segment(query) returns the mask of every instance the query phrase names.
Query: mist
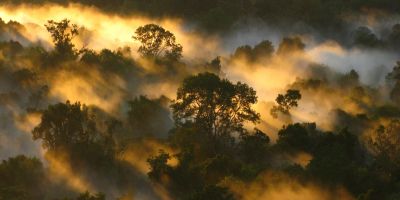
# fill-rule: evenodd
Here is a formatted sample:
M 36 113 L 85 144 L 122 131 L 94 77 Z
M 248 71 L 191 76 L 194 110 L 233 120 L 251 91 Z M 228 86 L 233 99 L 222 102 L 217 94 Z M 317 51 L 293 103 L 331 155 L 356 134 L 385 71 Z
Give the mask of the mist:
M 360 9 L 348 10 L 326 21 L 329 25 L 322 27 L 319 22 L 307 19 L 297 20 L 288 15 L 272 22 L 256 12 L 241 15 L 231 20 L 219 7 L 208 15 L 201 12 L 198 16 L 170 14 L 168 10 L 155 14 L 142 4 L 126 3 L 126 11 L 110 11 L 111 5 L 73 1 L 19 3 L 8 1 L 0 4 L 0 137 L 0 175 L 10 170 L 13 159 L 23 159 L 28 172 L 36 162 L 35 174 L 44 184 L 25 189 L 28 199 L 73 199 L 81 195 L 98 199 L 271 199 L 275 200 L 296 199 L 375 199 L 383 195 L 385 199 L 396 198 L 398 161 L 396 157 L 398 140 L 393 134 L 397 129 L 397 120 L 400 115 L 398 70 L 400 35 L 400 16 L 386 7 L 391 6 L 360 5 Z M 200 135 L 208 130 L 203 123 L 200 109 L 180 115 L 178 104 L 186 97 L 183 92 L 196 92 L 197 86 L 189 87 L 192 83 L 206 84 L 204 80 L 194 81 L 202 75 L 209 76 L 210 85 L 216 80 L 237 89 L 244 83 L 256 92 L 256 99 L 252 101 L 250 89 L 246 94 L 251 106 L 243 113 L 255 111 L 254 119 L 242 113 L 230 117 L 244 117 L 221 126 L 231 131 L 217 139 L 208 141 L 206 135 Z M 143 54 L 143 43 L 136 39 L 139 28 L 149 24 L 154 24 L 171 34 L 163 53 Z M 61 35 L 70 40 L 62 42 L 52 35 L 49 22 L 68 22 Z M 0 189 L 9 185 L 25 191 L 23 184 L 10 177 L 10 183 L 0 183 Z M 286 105 L 278 97 L 290 98 L 290 91 L 297 91 L 302 95 Z M 182 47 L 175 60 L 168 57 L 174 50 L 167 50 L 168 44 Z M 0 198 L 17 199 L 15 191 L 6 189 Z M 212 20 L 214 15 L 220 16 L 224 23 L 216 27 Z M 333 168 L 352 161 L 348 166 L 338 169 Z M 243 94 L 236 94 L 231 99 L 244 98 Z M 228 119 L 222 117 L 213 128 Z M 351 181 L 340 179 L 353 174 Z M 237 102 L 220 106 L 220 110 Z M 365 187 L 357 186 L 362 182 L 367 182 Z M 61 134 L 60 139 L 55 136 L 58 130 Z M 380 166 L 387 167 L 379 173 Z M 223 89 L 216 89 L 213 95 Z M 280 111 L 275 116 L 274 109 Z

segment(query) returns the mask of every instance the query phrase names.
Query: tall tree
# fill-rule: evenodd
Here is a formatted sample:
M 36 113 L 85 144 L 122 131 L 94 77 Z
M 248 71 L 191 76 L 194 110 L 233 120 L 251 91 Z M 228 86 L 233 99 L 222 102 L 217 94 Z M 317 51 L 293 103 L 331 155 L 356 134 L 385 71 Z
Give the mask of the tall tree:
M 160 26 L 155 24 L 148 24 L 137 28 L 133 39 L 140 42 L 141 46 L 139 47 L 138 51 L 141 55 L 145 57 L 162 58 L 173 60 L 175 61 L 180 59 L 182 56 L 182 46 L 176 42 L 176 38 L 175 38 L 174 34 Z
M 214 137 L 218 137 L 231 134 L 233 132 L 243 132 L 243 123 L 247 121 L 255 123 L 259 121 L 259 115 L 251 106 L 257 102 L 256 92 L 246 84 L 239 82 L 235 84 L 226 79 L 221 79 L 217 76 L 211 73 L 200 73 L 200 74 L 186 78 L 177 93 L 177 98 L 172 105 L 174 119 L 178 126 L 186 122 L 190 121 L 203 130 L 210 136 Z
M 65 104 L 61 103 L 49 106 L 43 113 L 40 124 L 34 128 L 32 132 L 34 139 L 42 139 L 42 143 L 45 148 L 51 150 L 56 150 L 60 148 L 70 147 L 75 144 L 84 143 L 88 143 L 96 139 L 96 126 L 93 117 L 89 114 L 88 109 L 85 105 L 78 103 L 71 104 L 68 100 Z
M 73 38 L 79 34 L 78 30 L 78 26 L 75 24 L 71 24 L 69 19 L 64 19 L 59 22 L 53 21 L 54 20 L 49 20 L 47 24 L 44 26 L 46 27 L 48 32 L 50 33 L 54 43 L 56 52 L 57 53 L 61 56 L 68 58 L 75 57 L 77 53 L 78 52 L 74 49 L 74 45 L 72 42 Z

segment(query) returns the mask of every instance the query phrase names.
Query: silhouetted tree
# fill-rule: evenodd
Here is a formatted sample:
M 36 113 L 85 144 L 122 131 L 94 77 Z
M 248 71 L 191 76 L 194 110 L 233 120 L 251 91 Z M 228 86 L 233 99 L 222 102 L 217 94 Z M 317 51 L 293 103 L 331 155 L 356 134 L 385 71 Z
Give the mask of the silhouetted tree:
M 45 198 L 46 186 L 47 181 L 45 171 L 42 164 L 40 160 L 36 158 L 28 158 L 25 156 L 21 155 L 16 157 L 10 158 L 7 160 L 3 160 L 0 166 L 0 199 L 30 200 L 43 199 Z
M 300 52 L 304 51 L 305 47 L 305 45 L 301 39 L 300 37 L 286 37 L 285 36 L 279 45 L 277 52 L 278 55 L 283 55 L 293 53 Z
M 213 73 L 217 75 L 219 75 L 221 72 L 221 67 L 222 69 L 221 62 L 221 58 L 218 56 L 212 60 L 210 61 L 212 62 L 207 63 L 206 68 L 207 71 L 211 73 Z
M 75 144 L 88 144 L 96 139 L 96 129 L 95 122 L 92 116 L 89 115 L 88 109 L 85 105 L 81 105 L 79 102 L 72 104 L 68 101 L 65 103 L 59 103 L 54 105 L 50 105 L 43 113 L 40 124 L 32 130 L 34 140 L 42 139 L 42 143 L 45 148 L 51 150 L 56 150 L 60 148 L 70 147 Z
M 299 91 L 297 90 L 287 90 L 286 94 L 285 95 L 279 94 L 277 98 L 276 99 L 278 106 L 273 106 L 270 111 L 271 115 L 275 118 L 277 118 L 279 112 L 285 114 L 285 115 L 289 115 L 290 113 L 290 109 L 298 106 L 298 102 L 301 98 L 302 97 Z
M 308 124 L 307 123 L 303 124 L 297 123 L 295 124 L 290 124 L 286 126 L 284 126 L 280 131 L 279 129 L 278 136 L 279 136 L 277 141 L 276 144 L 282 151 L 287 151 L 291 153 L 297 151 L 310 152 L 312 148 L 312 142 L 313 138 L 311 135 L 315 132 L 316 124 L 312 123 Z
M 254 46 L 253 51 L 253 55 L 254 53 L 255 58 L 269 58 L 273 55 L 274 51 L 274 47 L 270 41 L 266 40 L 265 40 Z
M 176 124 L 179 126 L 188 121 L 192 121 L 195 125 L 203 130 L 209 137 L 216 138 L 236 132 L 243 132 L 243 123 L 247 121 L 255 123 L 259 120 L 259 114 L 250 107 L 257 102 L 256 92 L 249 86 L 240 82 L 233 84 L 229 81 L 225 79 L 221 79 L 216 75 L 209 73 L 202 73 L 197 75 L 186 78 L 177 93 L 177 98 L 171 106 Z
M 238 58 L 244 58 L 248 60 L 249 61 L 256 61 L 260 59 L 270 58 L 273 54 L 274 52 L 274 48 L 271 42 L 267 40 L 265 40 L 258 43 L 253 49 L 251 46 L 247 45 L 241 46 L 236 49 L 233 55 L 233 57 Z
M 370 144 L 374 153 L 379 161 L 383 163 L 390 163 L 391 168 L 390 171 L 400 167 L 400 156 L 399 158 L 400 150 L 400 137 L 399 133 L 400 129 L 400 120 L 393 120 L 386 126 L 381 126 L 376 130 L 374 135 L 370 139 Z
M 344 88 L 354 88 L 354 87 L 359 85 L 360 84 L 359 79 L 359 74 L 354 70 L 352 70 L 348 73 L 343 75 L 338 81 L 339 85 Z
M 367 27 L 361 26 L 356 29 L 353 34 L 353 39 L 354 45 L 361 47 L 365 47 L 370 48 L 379 47 L 381 44 L 381 42 L 371 30 Z
M 173 33 L 164 29 L 164 28 L 158 25 L 154 24 L 148 24 L 137 28 L 135 34 L 132 38 L 142 43 L 138 50 L 141 55 L 145 57 L 164 58 L 176 61 L 182 57 L 182 47 L 180 44 L 176 43 L 176 39 Z
M 74 48 L 74 44 L 72 43 L 72 39 L 79 34 L 77 25 L 73 24 L 70 24 L 70 20 L 66 19 L 63 20 L 59 22 L 58 22 L 51 20 L 50 19 L 46 25 L 45 25 L 52 38 L 55 45 L 55 50 L 57 54 L 63 58 L 73 58 L 76 56 L 77 52 Z
M 249 133 L 243 133 L 240 137 L 240 141 L 238 145 L 239 149 L 239 150 L 244 158 L 245 162 L 258 163 L 262 164 L 263 160 L 265 160 L 265 156 L 267 155 L 270 139 L 266 134 L 261 131 L 255 128 L 255 132 L 251 134 Z
M 162 178 L 166 178 L 168 176 L 172 169 L 167 163 L 170 158 L 171 158 L 169 154 L 162 150 L 159 150 L 159 154 L 155 156 L 153 156 L 147 159 L 147 161 L 150 166 L 150 170 L 148 173 L 149 178 L 156 181 L 160 181 L 161 182 L 166 180 L 162 180 Z

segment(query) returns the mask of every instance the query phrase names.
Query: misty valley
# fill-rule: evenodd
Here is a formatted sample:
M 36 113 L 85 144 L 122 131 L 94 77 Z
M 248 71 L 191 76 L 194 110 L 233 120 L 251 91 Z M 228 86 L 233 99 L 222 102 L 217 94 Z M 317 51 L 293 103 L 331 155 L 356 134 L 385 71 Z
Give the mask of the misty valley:
M 0 200 L 400 200 L 400 0 L 279 0 L 31 0 L 0 0 Z

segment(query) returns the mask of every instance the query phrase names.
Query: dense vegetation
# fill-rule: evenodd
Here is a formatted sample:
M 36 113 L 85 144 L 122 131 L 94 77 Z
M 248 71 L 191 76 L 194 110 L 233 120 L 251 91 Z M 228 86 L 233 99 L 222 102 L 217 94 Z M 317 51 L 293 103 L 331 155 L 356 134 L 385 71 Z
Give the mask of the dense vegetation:
M 137 50 L 138 57 L 133 57 L 131 48 L 94 50 L 86 48 L 79 49 L 72 41 L 82 30 L 67 19 L 61 21 L 50 20 L 45 26 L 55 47 L 48 50 L 40 44 L 21 45 L 21 41 L 8 40 L 8 35 L 19 35 L 25 39 L 20 32 L 22 25 L 16 22 L 0 22 L 0 82 L 2 86 L 0 96 L 0 110 L 4 121 L 1 126 L 29 121 L 29 117 L 38 117 L 38 122 L 29 130 L 32 140 L 40 144 L 41 158 L 23 154 L 6 158 L 0 163 L 0 200 L 29 200 L 50 199 L 71 200 L 138 199 L 159 199 L 216 200 L 251 199 L 252 185 L 257 184 L 266 190 L 288 179 L 300 188 L 315 185 L 328 194 L 320 199 L 341 199 L 339 192 L 343 190 L 350 199 L 365 200 L 385 199 L 389 200 L 400 199 L 400 61 L 394 63 L 382 86 L 370 86 L 362 82 L 357 71 L 350 69 L 345 73 L 337 72 L 322 64 L 307 61 L 305 68 L 306 75 L 288 83 L 281 94 L 274 94 L 277 99 L 261 109 L 255 107 L 261 104 L 257 91 L 247 82 L 228 80 L 221 65 L 233 66 L 238 60 L 250 68 L 258 64 L 266 68 L 277 59 L 289 60 L 304 53 L 307 45 L 300 36 L 283 37 L 276 49 L 271 41 L 263 40 L 254 46 L 246 45 L 238 47 L 225 58 L 215 55 L 215 59 L 192 63 L 185 61 L 182 53 L 185 49 L 176 38 L 173 32 L 155 24 L 143 24 L 132 35 L 132 39 L 142 44 Z M 241 19 L 257 18 L 280 26 L 299 20 L 325 33 L 346 26 L 343 15 L 363 13 L 363 9 L 376 9 L 392 14 L 400 11 L 400 1 L 320 1 L 316 0 L 302 1 L 237 0 L 233 1 L 175 1 L 107 1 L 103 0 L 79 1 L 53 0 L 49 2 L 64 4 L 72 2 L 95 6 L 105 11 L 123 14 L 136 12 L 155 17 L 174 16 L 198 23 L 197 29 L 209 31 L 225 31 Z M 351 47 L 364 51 L 398 52 L 400 45 L 400 24 L 393 24 L 388 34 L 378 37 L 368 27 L 360 26 L 347 39 Z M 313 121 L 299 120 L 298 109 L 306 101 L 316 102 L 317 108 L 308 112 L 317 112 L 332 104 L 329 111 L 334 118 L 321 120 L 332 123 L 328 129 Z M 71 92 L 68 84 L 77 84 L 79 95 L 89 95 L 88 102 L 61 101 L 55 93 L 61 84 L 61 93 Z M 282 122 L 283 126 L 277 127 L 275 139 L 262 125 L 267 117 Z M 174 86 L 176 95 L 171 99 L 158 91 L 161 84 Z M 147 96 L 140 93 L 145 85 L 156 85 L 153 89 L 158 96 Z M 3 3 L 16 4 L 43 4 L 45 0 L 27 1 L 10 1 Z M 104 106 L 114 101 L 115 96 L 120 100 L 114 107 Z M 7 151 L 7 147 L 0 146 L 0 151 Z M 250 188 L 243 192 L 240 186 Z M 264 199 L 259 193 L 256 199 Z M 280 66 L 280 70 L 290 70 Z

